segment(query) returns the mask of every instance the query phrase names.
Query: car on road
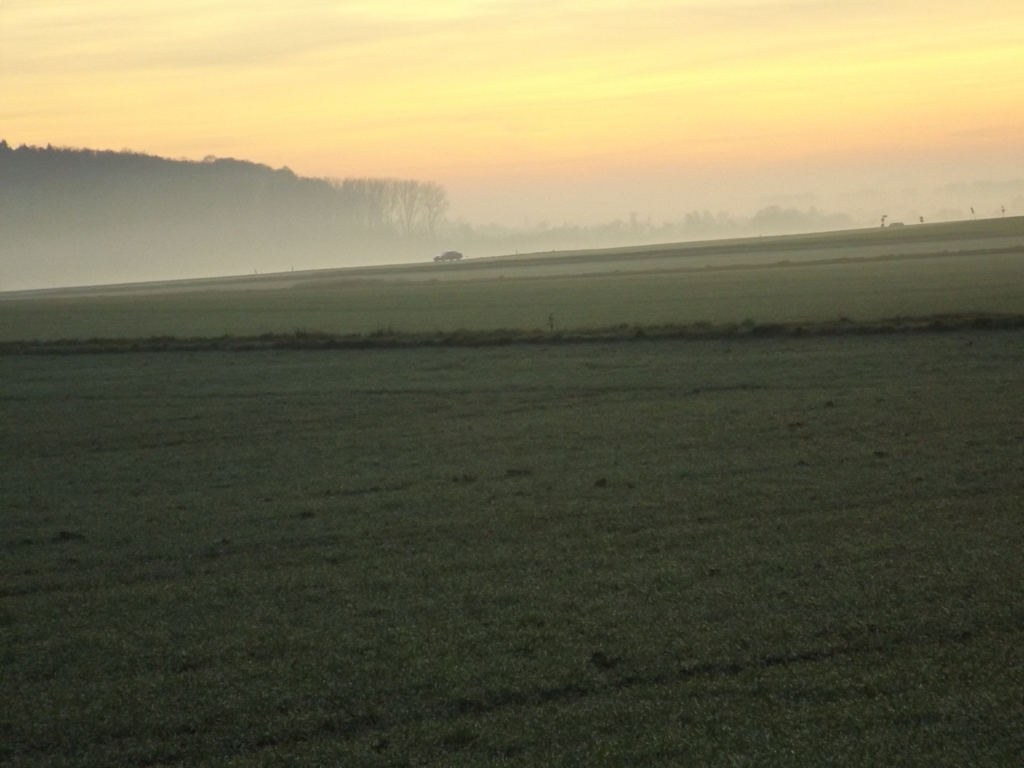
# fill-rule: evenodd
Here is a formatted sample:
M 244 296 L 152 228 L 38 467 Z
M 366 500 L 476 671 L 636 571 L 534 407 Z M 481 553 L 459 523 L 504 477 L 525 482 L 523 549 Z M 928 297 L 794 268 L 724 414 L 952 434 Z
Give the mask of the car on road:
M 457 251 L 449 250 L 438 255 L 433 258 L 433 262 L 456 261 L 463 259 L 463 254 Z

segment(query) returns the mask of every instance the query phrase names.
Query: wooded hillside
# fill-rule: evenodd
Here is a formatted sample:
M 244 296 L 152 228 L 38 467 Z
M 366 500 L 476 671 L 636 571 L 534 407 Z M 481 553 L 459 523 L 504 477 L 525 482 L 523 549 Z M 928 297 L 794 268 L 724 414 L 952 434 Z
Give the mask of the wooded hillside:
M 202 266 L 216 258 L 218 274 L 258 270 L 339 266 L 353 260 L 347 255 L 356 248 L 364 264 L 376 254 L 386 259 L 421 250 L 429 255 L 435 231 L 448 206 L 445 190 L 437 183 L 395 179 L 353 178 L 341 180 L 301 177 L 287 168 L 275 169 L 253 162 L 210 157 L 202 161 L 174 160 L 136 153 L 32 146 L 11 147 L 0 141 L 0 249 L 10 270 L 55 278 L 54 271 L 66 270 L 60 284 L 132 279 L 134 264 L 146 264 L 137 274 L 153 275 L 154 261 L 167 278 L 209 274 Z

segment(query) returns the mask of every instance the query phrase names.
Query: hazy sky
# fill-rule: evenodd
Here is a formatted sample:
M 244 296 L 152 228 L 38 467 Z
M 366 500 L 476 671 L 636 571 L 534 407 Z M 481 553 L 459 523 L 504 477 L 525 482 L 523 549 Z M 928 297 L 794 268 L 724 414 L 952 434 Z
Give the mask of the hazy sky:
M 630 213 L 672 219 L 695 207 L 747 211 L 767 202 L 795 200 L 838 209 L 841 193 L 886 194 L 979 179 L 1007 180 L 1024 176 L 1024 2 L 1016 0 L 444 0 L 437 2 L 291 0 L 287 3 L 262 0 L 1 0 L 0 5 L 0 136 L 9 142 L 134 150 L 174 157 L 235 156 L 318 176 L 386 175 L 438 180 L 451 190 L 454 213 L 475 222 L 594 221 Z

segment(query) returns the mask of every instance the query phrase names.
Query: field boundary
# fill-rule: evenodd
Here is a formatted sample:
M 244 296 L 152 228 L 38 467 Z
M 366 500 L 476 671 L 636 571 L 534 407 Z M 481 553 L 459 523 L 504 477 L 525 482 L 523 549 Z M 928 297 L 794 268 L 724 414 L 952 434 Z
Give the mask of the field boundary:
M 515 345 L 551 345 L 659 340 L 701 340 L 791 338 L 936 333 L 967 331 L 1024 330 L 1024 314 L 980 313 L 939 314 L 917 317 L 905 316 L 868 321 L 845 318 L 821 322 L 792 322 L 758 323 L 750 319 L 735 323 L 698 322 L 687 324 L 640 325 L 624 324 L 602 328 L 549 331 L 538 329 L 459 330 L 448 332 L 402 332 L 389 329 L 360 334 L 335 334 L 299 329 L 291 333 L 266 333 L 254 336 L 182 337 L 168 336 L 12 341 L 0 342 L 0 356 L 27 355 L 98 354 L 102 353 L 300 350 L 364 350 L 439 347 L 489 347 Z

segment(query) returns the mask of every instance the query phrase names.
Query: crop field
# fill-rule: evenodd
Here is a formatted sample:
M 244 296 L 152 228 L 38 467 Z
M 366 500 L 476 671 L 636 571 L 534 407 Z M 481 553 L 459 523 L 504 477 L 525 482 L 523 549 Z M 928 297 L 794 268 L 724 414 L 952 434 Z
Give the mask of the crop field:
M 690 270 L 667 248 L 673 266 L 629 269 L 635 251 L 449 264 L 427 280 L 427 266 L 377 270 L 375 278 L 327 275 L 54 292 L 0 297 L 0 617 L 0 765 L 14 767 L 537 765 L 1018 765 L 1024 760 L 1024 343 L 1022 254 L 998 226 L 993 235 L 959 229 L 956 249 L 896 230 L 886 236 L 917 251 L 849 256 L 847 245 L 795 238 L 768 244 L 805 264 L 775 264 L 763 244 L 747 242 L 697 257 L 749 260 Z M 308 349 L 170 345 L 18 345 L 21 341 L 316 331 L 373 335 L 390 324 L 396 333 L 518 328 L 531 343 L 425 344 Z M 984 321 L 822 334 L 756 333 L 759 322 L 862 321 L 935 312 L 988 313 Z M 618 342 L 562 338 L 557 329 L 702 321 L 748 330 L 685 338 L 628 332 Z M 465 277 L 474 270 L 532 268 L 592 266 L 586 275 Z M 597 274 L 610 259 L 620 272 Z
M 686 323 L 737 323 L 748 319 L 758 323 L 831 321 L 843 316 L 858 321 L 895 317 L 976 312 L 1024 314 L 1024 217 L 1001 220 L 694 244 L 469 260 L 464 263 L 406 265 L 58 291 L 0 293 L 0 342 L 78 338 L 250 336 L 302 332 L 354 334 L 478 331 L 501 329 L 570 331 L 626 324 L 644 326 Z
M 270 765 L 783 765 L 838 764 L 1013 765 L 1024 756 L 1024 513 L 1024 332 L 966 331 L 947 334 L 449 349 L 0 356 L 0 510 L 0 763 L 13 766 Z

